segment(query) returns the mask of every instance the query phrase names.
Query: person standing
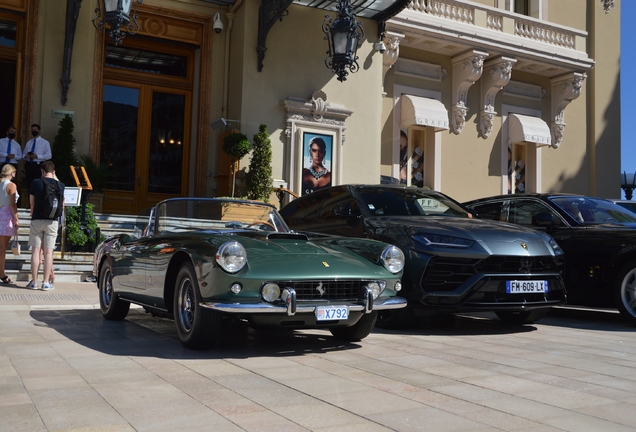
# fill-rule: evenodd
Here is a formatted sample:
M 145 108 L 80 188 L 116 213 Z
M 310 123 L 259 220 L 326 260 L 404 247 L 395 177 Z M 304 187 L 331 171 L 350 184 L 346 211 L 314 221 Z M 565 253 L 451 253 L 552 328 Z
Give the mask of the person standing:
M 59 224 L 57 218 L 52 219 L 47 215 L 44 214 L 44 201 L 47 195 L 46 187 L 44 181 L 59 188 L 59 195 L 62 201 L 61 205 L 64 206 L 64 191 L 65 185 L 61 182 L 55 180 L 55 167 L 52 161 L 44 161 L 39 166 L 41 170 L 41 177 L 33 180 L 29 192 L 29 197 L 31 216 L 29 243 L 32 252 L 31 257 L 31 268 L 32 278 L 26 287 L 30 289 L 38 289 L 37 278 L 41 261 L 41 250 L 44 254 L 43 264 L 43 277 L 42 290 L 50 290 L 55 288 L 50 282 L 51 271 L 53 264 L 53 251 L 55 244 Z
M 25 166 L 26 182 L 27 189 L 30 191 L 31 185 L 34 179 L 40 178 L 41 174 L 40 165 L 44 162 L 52 158 L 51 146 L 48 141 L 41 137 L 40 133 L 41 129 L 38 124 L 31 124 L 31 132 L 33 139 L 28 141 L 25 145 L 23 156 L 26 162 Z
M 18 163 L 22 158 L 22 153 L 20 144 L 15 140 L 16 130 L 14 126 L 8 126 L 6 133 L 6 138 L 0 139 L 0 160 L 2 167 L 6 164 L 11 164 L 17 169 Z
M 5 267 L 7 247 L 11 238 L 19 226 L 18 208 L 16 203 L 18 198 L 17 186 L 12 181 L 16 174 L 17 170 L 12 164 L 5 164 L 0 171 L 0 183 L 2 186 L 2 191 L 0 191 L 0 272 L 5 275 L 0 277 L 0 281 L 4 284 L 9 284 L 13 283 L 6 274 Z

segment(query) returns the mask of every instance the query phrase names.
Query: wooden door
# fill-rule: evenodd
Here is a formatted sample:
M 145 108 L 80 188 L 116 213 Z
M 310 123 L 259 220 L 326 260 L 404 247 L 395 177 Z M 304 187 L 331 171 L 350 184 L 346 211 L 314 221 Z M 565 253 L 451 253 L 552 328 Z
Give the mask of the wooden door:
M 195 47 L 148 38 L 126 38 L 121 46 L 106 45 L 101 113 L 101 134 L 99 146 L 99 163 L 109 165 L 115 174 L 108 182 L 103 208 L 104 212 L 137 214 L 142 210 L 170 197 L 188 196 L 188 164 L 191 144 L 194 57 Z
M 141 210 L 167 198 L 187 195 L 188 178 L 187 171 L 190 137 L 190 121 L 191 91 L 175 89 L 147 84 L 105 80 L 103 92 L 102 121 L 102 135 L 100 153 L 100 163 L 109 165 L 114 173 L 105 192 L 107 198 L 104 204 L 104 212 L 137 214 Z

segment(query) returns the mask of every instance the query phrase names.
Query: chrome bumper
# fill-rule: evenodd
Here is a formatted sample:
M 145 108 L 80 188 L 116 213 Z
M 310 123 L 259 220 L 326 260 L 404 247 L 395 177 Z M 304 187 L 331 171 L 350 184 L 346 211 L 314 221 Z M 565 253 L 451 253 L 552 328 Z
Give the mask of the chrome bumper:
M 314 313 L 317 306 L 311 305 L 297 305 L 296 294 L 292 289 L 290 295 L 286 300 L 285 304 L 277 305 L 265 302 L 255 303 L 232 303 L 200 302 L 200 307 L 226 313 L 240 314 L 283 313 L 288 316 L 292 316 L 296 314 Z M 350 312 L 360 312 L 369 313 L 375 310 L 382 310 L 399 309 L 407 306 L 407 299 L 400 297 L 381 298 L 374 300 L 370 290 L 367 289 L 365 298 L 360 300 L 360 303 L 352 304 L 341 304 L 348 307 Z

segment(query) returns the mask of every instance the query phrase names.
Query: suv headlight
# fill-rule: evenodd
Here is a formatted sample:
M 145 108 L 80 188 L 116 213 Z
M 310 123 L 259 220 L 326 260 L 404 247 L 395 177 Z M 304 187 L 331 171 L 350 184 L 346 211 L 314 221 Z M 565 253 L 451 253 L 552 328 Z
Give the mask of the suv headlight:
M 231 241 L 223 244 L 218 250 L 216 254 L 216 261 L 222 269 L 230 273 L 235 273 L 241 270 L 247 263 L 247 255 L 243 246 L 239 243 L 235 241 Z
M 385 268 L 390 272 L 394 274 L 398 273 L 403 270 L 405 262 L 405 258 L 403 253 L 398 247 L 394 246 L 388 246 L 382 251 L 381 258 L 382 262 Z
M 562 255 L 565 253 L 564 252 L 555 240 L 551 237 L 550 237 L 548 241 L 553 250 L 556 256 L 557 255 Z

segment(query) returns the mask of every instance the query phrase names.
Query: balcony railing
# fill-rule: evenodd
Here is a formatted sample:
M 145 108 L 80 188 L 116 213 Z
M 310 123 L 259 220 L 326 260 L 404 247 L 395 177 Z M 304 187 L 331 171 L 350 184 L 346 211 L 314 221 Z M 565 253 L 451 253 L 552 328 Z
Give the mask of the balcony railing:
M 466 1 L 450 0 L 412 0 L 406 9 L 439 18 L 450 20 L 471 26 L 482 27 L 494 31 L 513 35 L 523 38 L 578 51 L 585 51 L 585 40 L 587 36 L 587 32 L 574 29 L 534 18 L 521 15 L 503 10 Z

